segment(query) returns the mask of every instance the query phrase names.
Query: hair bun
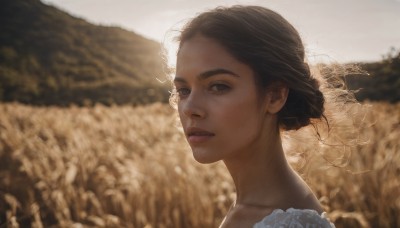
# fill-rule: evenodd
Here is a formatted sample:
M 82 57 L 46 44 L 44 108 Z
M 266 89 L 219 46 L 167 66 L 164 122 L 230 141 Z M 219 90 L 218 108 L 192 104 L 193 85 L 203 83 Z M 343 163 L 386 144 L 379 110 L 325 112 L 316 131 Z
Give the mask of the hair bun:
M 321 118 L 323 114 L 324 110 L 324 105 L 325 99 L 322 92 L 320 91 L 318 87 L 317 87 L 315 91 L 315 99 L 313 104 L 309 104 L 313 106 L 314 107 L 310 109 L 310 117 L 313 118 Z M 314 80 L 316 81 L 315 78 Z
M 296 130 L 300 128 L 308 125 L 311 123 L 311 119 L 318 119 L 323 117 L 325 99 L 322 93 L 319 89 L 319 83 L 315 78 L 310 78 L 309 83 L 306 87 L 312 87 L 313 93 L 308 93 L 297 88 L 290 88 L 290 89 L 286 104 L 284 106 L 280 111 L 278 115 L 279 122 L 282 128 L 286 130 Z

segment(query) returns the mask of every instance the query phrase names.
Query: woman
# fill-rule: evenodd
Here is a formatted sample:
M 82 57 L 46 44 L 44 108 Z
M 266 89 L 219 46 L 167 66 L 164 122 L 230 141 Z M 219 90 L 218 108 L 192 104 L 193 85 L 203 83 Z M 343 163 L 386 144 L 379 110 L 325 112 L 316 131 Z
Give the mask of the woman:
M 186 25 L 180 35 L 175 78 L 176 99 L 179 115 L 187 140 L 191 147 L 195 159 L 201 163 L 210 163 L 222 160 L 229 171 L 235 183 L 237 198 L 220 227 L 334 227 L 324 216 L 320 203 L 308 186 L 288 164 L 282 146 L 280 130 L 296 130 L 310 124 L 312 119 L 324 119 L 324 97 L 318 87 L 318 83 L 311 75 L 308 64 L 304 62 L 304 48 L 298 32 L 280 15 L 270 10 L 256 6 L 236 6 L 228 8 L 218 8 L 201 14 Z

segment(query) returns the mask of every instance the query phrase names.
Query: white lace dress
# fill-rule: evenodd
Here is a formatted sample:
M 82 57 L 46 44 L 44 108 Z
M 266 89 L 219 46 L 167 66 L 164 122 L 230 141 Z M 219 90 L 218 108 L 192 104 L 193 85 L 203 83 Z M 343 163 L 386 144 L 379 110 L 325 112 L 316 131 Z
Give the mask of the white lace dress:
M 324 212 L 320 216 L 317 211 L 308 209 L 296 209 L 291 208 L 286 211 L 279 209 L 274 210 L 271 214 L 267 216 L 262 220 L 254 225 L 253 228 L 335 228 L 334 224 L 329 221 Z

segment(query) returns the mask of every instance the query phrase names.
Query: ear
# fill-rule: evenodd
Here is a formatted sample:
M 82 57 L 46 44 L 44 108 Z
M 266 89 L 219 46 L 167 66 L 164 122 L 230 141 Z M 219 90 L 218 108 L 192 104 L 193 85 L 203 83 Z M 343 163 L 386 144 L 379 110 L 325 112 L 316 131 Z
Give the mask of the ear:
M 266 108 L 266 112 L 271 114 L 275 114 L 280 111 L 285 104 L 288 96 L 289 90 L 289 89 L 286 84 L 285 84 L 281 82 L 276 82 L 272 84 L 274 85 L 269 86 L 267 90 L 266 101 L 267 103 Z

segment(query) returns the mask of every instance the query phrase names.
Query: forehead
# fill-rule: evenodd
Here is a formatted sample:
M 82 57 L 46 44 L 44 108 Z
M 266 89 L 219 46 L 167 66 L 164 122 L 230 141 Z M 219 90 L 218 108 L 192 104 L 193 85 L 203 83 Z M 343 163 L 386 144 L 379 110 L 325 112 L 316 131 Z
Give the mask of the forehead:
M 178 53 L 177 58 L 176 69 L 177 75 L 181 75 L 185 74 L 189 72 L 193 72 L 199 74 L 203 71 L 205 71 L 218 68 L 227 69 L 234 72 L 238 74 L 246 74 L 252 72 L 249 66 L 239 61 L 232 55 L 218 42 L 210 38 L 200 35 L 196 35 L 188 40 L 184 41 Z

